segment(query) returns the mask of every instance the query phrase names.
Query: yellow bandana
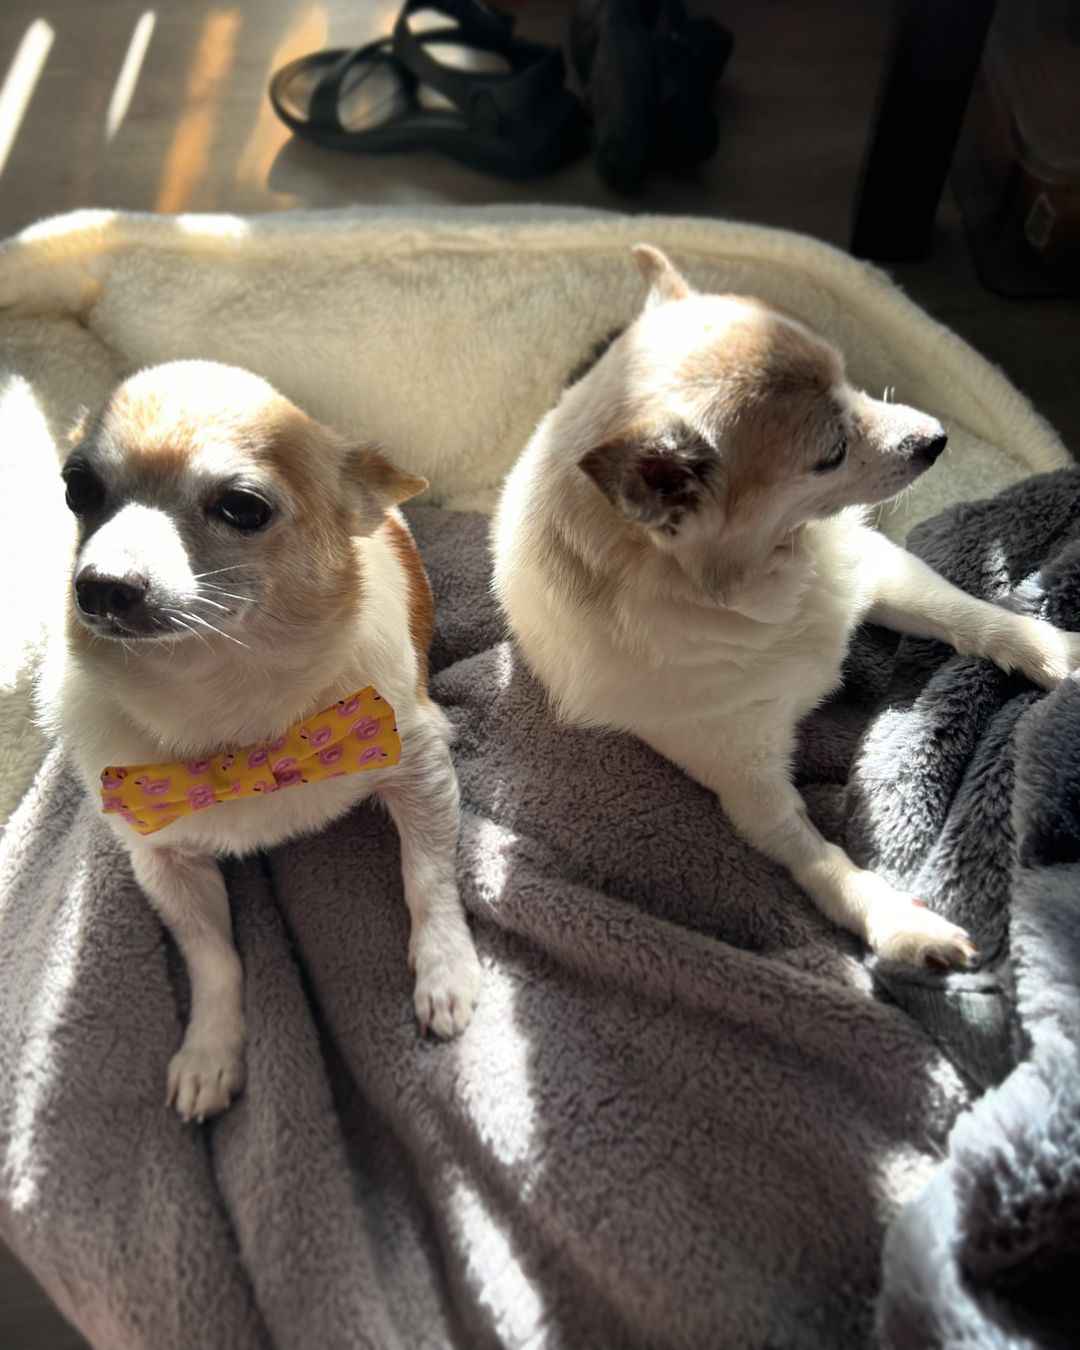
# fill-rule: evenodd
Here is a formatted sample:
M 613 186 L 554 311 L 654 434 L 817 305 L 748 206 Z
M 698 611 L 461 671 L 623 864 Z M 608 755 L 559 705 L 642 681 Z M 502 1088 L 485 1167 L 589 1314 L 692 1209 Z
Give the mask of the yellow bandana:
M 370 685 L 300 724 L 275 740 L 224 752 L 213 757 L 172 763 L 105 768 L 100 775 L 103 813 L 117 813 L 143 836 L 161 829 L 178 819 L 223 802 L 272 793 L 298 785 L 397 764 L 402 750 L 393 708 Z

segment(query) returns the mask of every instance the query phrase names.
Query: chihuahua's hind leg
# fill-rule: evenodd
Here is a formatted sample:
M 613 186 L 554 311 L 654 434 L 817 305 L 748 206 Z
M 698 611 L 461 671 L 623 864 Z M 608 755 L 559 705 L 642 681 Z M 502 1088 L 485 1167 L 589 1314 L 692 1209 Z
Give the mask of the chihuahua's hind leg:
M 459 829 L 459 790 L 449 751 L 442 736 L 412 740 L 410 758 L 380 791 L 400 835 L 404 892 L 411 919 L 409 962 L 415 973 L 415 1009 L 421 1029 L 449 1039 L 467 1027 L 481 985 L 481 970 L 460 900 L 456 877 L 456 860 Z
M 227 894 L 220 868 L 212 858 L 168 848 L 145 846 L 132 851 L 135 876 L 172 935 L 185 958 L 191 989 L 191 1011 L 184 1039 L 168 1068 L 166 1104 L 173 1104 L 184 1120 L 201 1120 L 225 1109 L 245 1083 L 241 964 L 233 943 Z

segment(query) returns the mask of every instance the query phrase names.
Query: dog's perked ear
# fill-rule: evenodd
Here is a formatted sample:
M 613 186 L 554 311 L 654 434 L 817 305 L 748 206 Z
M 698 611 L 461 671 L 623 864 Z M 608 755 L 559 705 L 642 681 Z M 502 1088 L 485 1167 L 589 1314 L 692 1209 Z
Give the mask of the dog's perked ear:
M 702 439 L 687 431 L 666 433 L 655 438 L 611 441 L 591 450 L 579 461 L 579 466 L 617 510 L 629 519 L 668 534 L 675 534 L 685 519 L 701 507 L 706 498 L 715 494 L 720 467 L 717 452 Z
M 357 518 L 357 531 L 361 534 L 369 534 L 381 524 L 387 510 L 424 491 L 429 484 L 425 478 L 410 474 L 399 468 L 383 455 L 381 451 L 369 445 L 347 449 L 342 469 L 343 485 L 347 502 L 351 504 Z
M 644 309 L 648 311 L 664 303 L 688 298 L 693 292 L 686 280 L 662 251 L 648 244 L 638 244 L 632 250 L 634 258 L 649 287 Z

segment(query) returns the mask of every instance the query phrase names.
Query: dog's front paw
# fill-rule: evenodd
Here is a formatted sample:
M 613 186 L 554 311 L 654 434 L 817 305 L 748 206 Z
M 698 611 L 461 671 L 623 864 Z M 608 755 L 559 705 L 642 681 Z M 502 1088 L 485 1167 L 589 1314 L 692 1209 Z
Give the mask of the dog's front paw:
M 199 1122 L 226 1109 L 243 1087 L 245 1080 L 243 1041 L 234 1037 L 193 1036 L 189 1034 L 168 1066 L 166 1105 L 173 1105 L 185 1122 L 195 1120 Z
M 422 1034 L 432 1031 L 439 1038 L 448 1039 L 461 1033 L 469 1023 L 480 988 L 482 977 L 481 967 L 467 928 L 463 921 L 460 933 L 436 935 L 430 932 L 422 933 L 415 943 L 411 954 L 415 970 L 414 1005 Z
M 999 663 L 1007 669 L 1018 669 L 1035 684 L 1047 689 L 1054 689 L 1075 670 L 1080 669 L 1080 634 L 1067 632 L 1041 620 L 1028 620 L 1025 640 L 1011 650 L 1006 648 Z
M 871 948 L 880 957 L 912 965 L 941 969 L 968 966 L 978 954 L 979 948 L 966 932 L 910 897 L 898 896 L 897 901 L 874 915 L 868 936 Z

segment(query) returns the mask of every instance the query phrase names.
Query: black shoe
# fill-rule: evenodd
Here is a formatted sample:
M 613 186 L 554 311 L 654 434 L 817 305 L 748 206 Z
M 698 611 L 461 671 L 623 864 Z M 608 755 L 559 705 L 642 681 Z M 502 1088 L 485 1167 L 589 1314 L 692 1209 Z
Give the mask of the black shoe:
M 571 53 L 577 73 L 588 90 L 587 102 L 592 118 L 592 153 L 602 180 L 615 191 L 630 191 L 640 186 L 651 166 L 657 129 L 657 77 L 652 28 L 657 12 L 657 0 L 575 0 L 571 12 Z
M 315 53 L 286 65 L 272 77 L 269 94 L 276 113 L 296 135 L 334 149 L 364 153 L 394 153 L 433 148 L 481 170 L 505 176 L 524 177 L 556 170 L 580 156 L 586 148 L 585 119 L 581 103 L 564 86 L 566 67 L 559 49 L 519 38 L 512 33 L 513 19 L 479 0 L 407 0 L 397 20 L 393 36 L 356 49 Z M 452 48 L 488 54 L 502 68 L 494 72 L 469 70 L 439 62 L 438 52 Z M 435 11 L 455 21 L 453 26 L 413 33 L 410 18 L 423 11 Z
M 658 113 L 657 160 L 662 166 L 676 169 L 690 167 L 711 158 L 718 145 L 719 131 L 714 102 L 716 85 L 734 47 L 734 38 L 730 32 L 708 17 L 688 20 L 681 0 L 665 0 L 663 27 L 656 40 L 658 80 Z
M 629 191 L 639 187 L 653 167 L 682 169 L 711 157 L 718 143 L 718 126 L 713 104 L 716 82 L 735 45 L 731 33 L 709 18 L 688 20 L 681 0 L 574 0 L 571 17 L 571 49 L 575 67 L 588 89 L 588 104 L 593 120 L 592 150 L 600 177 L 616 191 Z

